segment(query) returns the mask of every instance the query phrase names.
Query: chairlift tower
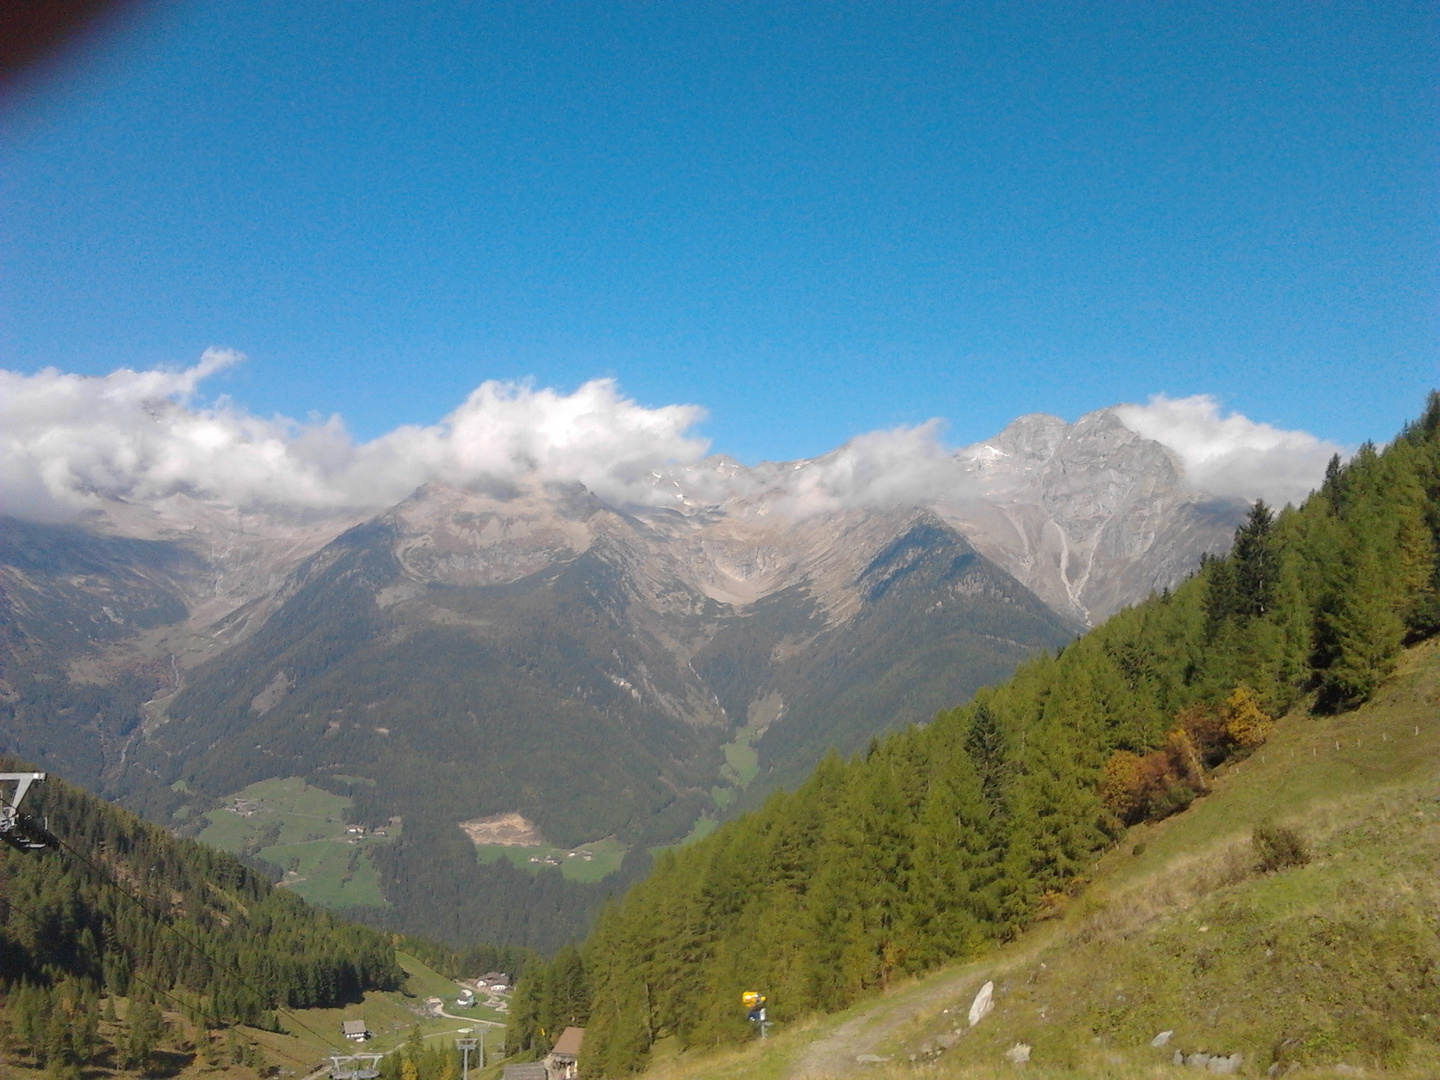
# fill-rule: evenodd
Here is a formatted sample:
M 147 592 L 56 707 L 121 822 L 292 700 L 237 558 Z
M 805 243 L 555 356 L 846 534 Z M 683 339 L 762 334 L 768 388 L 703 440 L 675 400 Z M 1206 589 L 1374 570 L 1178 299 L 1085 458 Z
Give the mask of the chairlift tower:
M 29 815 L 20 811 L 19 806 L 32 783 L 45 780 L 47 774 L 42 772 L 25 773 L 0 773 L 0 783 L 11 782 L 15 784 L 13 795 L 8 796 L 0 789 L 0 839 L 18 850 L 25 851 L 58 847 L 59 843 L 46 827 Z
M 484 1069 L 483 1030 L 482 1028 L 482 1037 L 478 1039 L 473 1037 L 455 1039 L 456 1047 L 462 1050 L 462 1080 L 468 1080 L 469 1056 L 472 1050 L 479 1049 L 478 1067 Z

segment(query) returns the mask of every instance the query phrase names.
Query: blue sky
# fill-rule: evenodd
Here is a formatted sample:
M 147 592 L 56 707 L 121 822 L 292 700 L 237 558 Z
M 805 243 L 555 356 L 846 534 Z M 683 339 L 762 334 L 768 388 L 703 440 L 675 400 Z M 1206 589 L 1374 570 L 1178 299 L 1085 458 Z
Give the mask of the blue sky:
M 210 345 L 247 354 L 204 382 L 259 415 L 340 414 L 361 440 L 447 415 L 484 379 L 525 379 L 566 392 L 605 376 L 641 405 L 700 404 L 712 446 L 747 461 L 816 455 L 861 432 L 946 417 L 951 445 L 979 440 L 1023 412 L 1080 413 L 1124 401 L 1206 394 L 1247 417 L 1349 444 L 1390 437 L 1440 381 L 1437 347 L 1437 4 L 1429 3 L 774 4 L 193 2 L 156 3 L 29 80 L 1 106 L 0 366 L 18 373 L 191 367 Z

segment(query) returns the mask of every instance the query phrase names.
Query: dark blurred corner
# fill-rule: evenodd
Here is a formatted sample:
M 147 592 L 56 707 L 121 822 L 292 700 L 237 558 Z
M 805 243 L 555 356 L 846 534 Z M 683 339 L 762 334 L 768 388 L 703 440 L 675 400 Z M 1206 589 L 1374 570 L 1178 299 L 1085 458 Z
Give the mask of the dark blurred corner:
M 8 96 L 22 84 L 36 81 L 51 69 L 61 67 L 72 52 L 80 50 L 112 25 L 148 6 L 145 0 L 0 0 L 0 94 Z

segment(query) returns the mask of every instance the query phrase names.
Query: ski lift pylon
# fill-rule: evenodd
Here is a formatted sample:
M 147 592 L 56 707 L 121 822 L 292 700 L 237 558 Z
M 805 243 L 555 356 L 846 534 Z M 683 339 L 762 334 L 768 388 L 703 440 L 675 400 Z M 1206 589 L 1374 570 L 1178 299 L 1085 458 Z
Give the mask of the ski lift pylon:
M 58 841 L 46 827 L 29 815 L 18 809 L 32 782 L 45 780 L 47 774 L 42 772 L 25 773 L 0 773 L 0 783 L 12 781 L 15 785 L 13 795 L 7 796 L 0 790 L 0 839 L 18 850 L 24 851 L 58 847 Z

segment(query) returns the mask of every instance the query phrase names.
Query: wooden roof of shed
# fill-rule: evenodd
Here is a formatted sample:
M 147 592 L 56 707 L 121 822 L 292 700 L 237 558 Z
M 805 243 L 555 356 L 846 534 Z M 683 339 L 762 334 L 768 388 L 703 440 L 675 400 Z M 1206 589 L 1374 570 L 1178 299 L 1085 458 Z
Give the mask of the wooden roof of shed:
M 584 1028 L 576 1027 L 566 1027 L 555 1044 L 552 1053 L 558 1055 L 564 1055 L 574 1057 L 578 1057 L 584 1037 Z

